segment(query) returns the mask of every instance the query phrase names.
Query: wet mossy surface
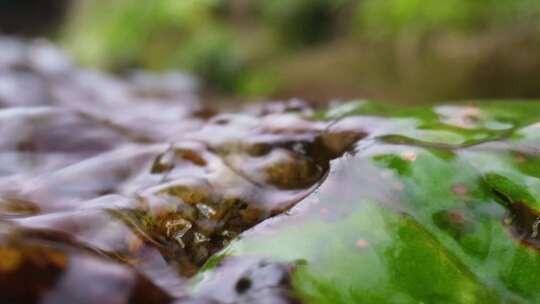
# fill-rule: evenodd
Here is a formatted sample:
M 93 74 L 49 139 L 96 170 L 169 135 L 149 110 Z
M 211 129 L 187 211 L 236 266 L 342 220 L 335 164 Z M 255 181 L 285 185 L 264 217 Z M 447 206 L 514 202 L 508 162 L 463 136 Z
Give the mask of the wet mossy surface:
M 75 68 L 46 42 L 0 41 L 17 52 L 6 52 L 0 65 L 0 75 L 11 82 L 16 91 L 0 87 L 0 294 L 11 303 L 486 303 L 538 303 L 540 297 L 540 103 L 533 101 L 474 101 L 442 105 L 398 108 L 378 102 L 352 102 L 316 110 L 298 101 L 248 106 L 229 114 L 202 107 L 190 87 L 150 73 L 141 78 L 121 79 L 97 72 Z
M 292 265 L 293 291 L 307 303 L 533 303 L 540 301 L 540 290 L 536 283 L 540 278 L 538 191 L 540 167 L 536 166 L 539 157 L 540 105 L 534 102 L 507 101 L 503 102 L 466 103 L 453 105 L 396 109 L 366 102 L 353 103 L 318 113 L 317 119 L 335 118 L 334 128 L 363 129 L 369 135 L 357 143 L 354 150 L 331 162 L 329 174 L 320 187 L 286 214 L 264 222 L 242 235 L 222 252 L 222 257 L 263 256 Z M 205 275 L 210 277 L 212 272 L 207 270 Z

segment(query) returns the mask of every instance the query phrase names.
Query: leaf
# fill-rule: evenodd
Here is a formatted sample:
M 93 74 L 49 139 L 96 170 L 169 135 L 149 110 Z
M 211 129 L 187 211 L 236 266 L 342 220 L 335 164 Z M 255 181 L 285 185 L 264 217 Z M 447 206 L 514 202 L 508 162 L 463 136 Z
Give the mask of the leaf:
M 540 289 L 535 284 L 540 278 L 540 255 L 536 220 L 539 211 L 540 167 L 535 167 L 540 149 L 540 144 L 530 129 L 540 117 L 537 103 L 498 103 L 475 105 L 395 110 L 369 110 L 367 116 L 362 114 L 368 106 L 364 103 L 331 112 L 341 114 L 333 127 L 337 129 L 352 125 L 368 130 L 367 137 L 357 143 L 354 155 L 347 155 L 331 163 L 330 174 L 317 190 L 284 215 L 268 220 L 241 235 L 219 254 L 220 259 L 226 260 L 231 257 L 258 256 L 289 263 L 295 268 L 292 274 L 294 293 L 308 303 L 535 303 L 540 302 Z M 212 277 L 212 266 L 208 265 L 201 275 Z M 318 113 L 317 118 L 325 118 L 324 113 Z M 393 140 L 397 135 L 405 140 Z M 501 197 L 508 201 L 501 204 Z

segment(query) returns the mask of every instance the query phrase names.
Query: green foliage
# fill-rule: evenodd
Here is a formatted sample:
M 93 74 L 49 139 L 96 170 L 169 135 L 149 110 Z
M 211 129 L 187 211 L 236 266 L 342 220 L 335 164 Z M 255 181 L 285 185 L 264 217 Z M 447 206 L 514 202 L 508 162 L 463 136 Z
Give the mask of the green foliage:
M 234 90 L 243 68 L 242 58 L 236 53 L 232 38 L 228 33 L 227 26 L 220 22 L 216 12 L 220 3 L 212 0 L 196 1 L 192 0 L 180 1 L 164 0 L 154 1 L 142 0 L 144 1 L 83 2 L 78 6 L 79 11 L 66 33 L 66 43 L 70 49 L 77 54 L 79 59 L 86 63 L 117 69 L 136 67 L 159 69 L 168 69 L 179 66 L 195 73 L 219 89 Z
M 330 37 L 335 26 L 336 20 L 335 11 L 347 1 L 345 0 L 282 0 L 270 1 L 258 0 L 258 7 L 265 23 L 273 29 L 279 37 L 282 42 L 292 46 L 303 46 L 320 42 Z
M 241 92 L 251 94 L 265 93 L 272 90 L 276 85 L 275 77 L 268 77 L 264 71 L 251 72 L 246 65 L 249 58 L 259 56 L 249 52 L 250 47 L 245 45 L 245 30 L 242 26 L 235 28 L 227 2 L 214 0 L 195 1 L 191 0 L 181 1 L 164 0 L 150 1 L 128 1 L 123 0 L 111 2 L 104 1 L 80 2 L 65 35 L 66 43 L 82 62 L 118 70 L 135 66 L 156 69 L 179 67 L 193 72 L 201 77 L 215 88 L 230 92 Z M 254 27 L 267 26 L 279 42 L 291 46 L 301 46 L 319 42 L 331 36 L 335 17 L 333 12 L 343 1 L 318 0 L 314 1 L 296 0 L 292 1 L 259 1 L 250 5 L 255 13 L 263 21 L 255 23 Z M 262 41 L 255 39 L 255 44 Z
M 527 96 L 536 91 L 538 76 L 522 80 L 522 75 L 534 75 L 536 58 L 523 57 L 522 61 L 531 63 L 513 65 L 500 60 L 500 48 L 495 47 L 492 54 L 482 35 L 497 33 L 494 37 L 515 36 L 521 53 L 523 49 L 519 35 L 528 34 L 537 38 L 540 3 L 534 0 L 451 0 L 445 1 L 427 0 L 260 0 L 254 1 L 190 0 L 92 1 L 78 0 L 74 6 L 72 17 L 63 36 L 66 45 L 82 62 L 116 70 L 133 68 L 168 69 L 185 69 L 198 75 L 212 87 L 226 92 L 247 95 L 268 95 L 280 91 L 309 90 L 323 86 L 332 98 L 346 91 L 360 92 L 397 90 L 396 96 L 413 95 L 412 99 L 422 99 L 418 92 L 438 94 L 437 98 L 460 98 L 474 94 L 480 96 Z M 494 58 L 493 72 L 483 75 L 484 65 L 492 66 L 491 62 L 485 63 L 474 56 L 487 59 Z M 478 38 L 477 44 L 453 38 L 456 33 Z M 425 38 L 450 38 L 439 45 L 430 45 Z M 536 52 L 537 41 L 528 39 L 527 45 L 532 48 L 531 53 Z M 387 47 L 379 48 L 371 42 L 379 42 L 381 37 Z M 518 89 L 506 79 L 520 79 Z M 318 51 L 323 55 L 310 58 L 310 53 Z M 431 74 L 444 75 L 434 80 Z M 417 83 L 408 84 L 412 77 Z M 346 51 L 351 47 L 355 48 L 355 52 Z M 487 40 L 496 43 L 490 35 Z M 376 81 L 382 77 L 382 85 Z M 507 94 L 516 91 L 521 94 Z M 481 78 L 476 84 L 476 76 Z
M 440 30 L 453 31 L 463 31 L 467 32 L 474 31 L 490 26 L 500 27 L 507 26 L 514 26 L 518 23 L 536 22 L 540 12 L 540 5 L 538 1 L 524 0 L 479 0 L 475 1 L 459 0 L 438 1 L 434 0 L 366 0 L 359 6 L 357 18 L 360 24 L 375 33 L 395 34 L 402 32 L 428 32 Z
M 185 47 L 178 47 L 178 62 L 172 62 L 173 65 L 184 67 L 200 76 L 209 83 L 218 88 L 229 92 L 237 90 L 240 83 L 244 67 L 241 56 L 236 52 L 230 36 L 217 30 L 211 30 L 197 34 Z

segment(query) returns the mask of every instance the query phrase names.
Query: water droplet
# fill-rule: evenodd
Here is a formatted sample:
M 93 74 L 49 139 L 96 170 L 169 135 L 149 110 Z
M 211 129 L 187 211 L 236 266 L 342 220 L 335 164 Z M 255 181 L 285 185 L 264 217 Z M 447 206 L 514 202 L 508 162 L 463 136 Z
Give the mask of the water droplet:
M 180 245 L 184 249 L 185 245 L 182 239 L 182 238 L 192 227 L 192 223 L 184 219 L 177 219 L 175 220 L 167 221 L 165 225 L 166 229 L 167 236 L 175 239 Z
M 207 218 L 211 218 L 212 216 L 216 215 L 216 211 L 211 207 L 205 204 L 199 203 L 197 203 L 196 206 L 200 213 Z
M 195 244 L 197 244 L 210 241 L 210 238 L 209 238 L 203 234 L 198 232 L 195 232 L 194 235 L 194 240 Z

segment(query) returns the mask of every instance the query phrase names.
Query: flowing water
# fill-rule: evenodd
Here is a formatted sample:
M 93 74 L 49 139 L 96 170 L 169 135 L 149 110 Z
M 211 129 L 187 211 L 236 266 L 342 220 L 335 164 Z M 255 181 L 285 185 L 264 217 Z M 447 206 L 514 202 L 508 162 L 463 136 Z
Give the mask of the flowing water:
M 187 76 L 176 74 L 161 76 L 139 73 L 125 81 L 96 71 L 77 69 L 55 48 L 43 41 L 25 42 L 5 39 L 0 41 L 0 126 L 0 228 L 0 293 L 10 301 L 49 303 L 73 303 L 85 298 L 88 303 L 162 303 L 184 296 L 186 279 L 192 276 L 209 257 L 224 247 L 231 239 L 265 219 L 285 211 L 313 191 L 328 173 L 330 160 L 343 154 L 364 133 L 355 131 L 332 131 L 330 121 L 313 121 L 302 118 L 311 111 L 301 103 L 252 106 L 235 113 L 217 113 L 200 105 L 193 91 L 196 84 Z

